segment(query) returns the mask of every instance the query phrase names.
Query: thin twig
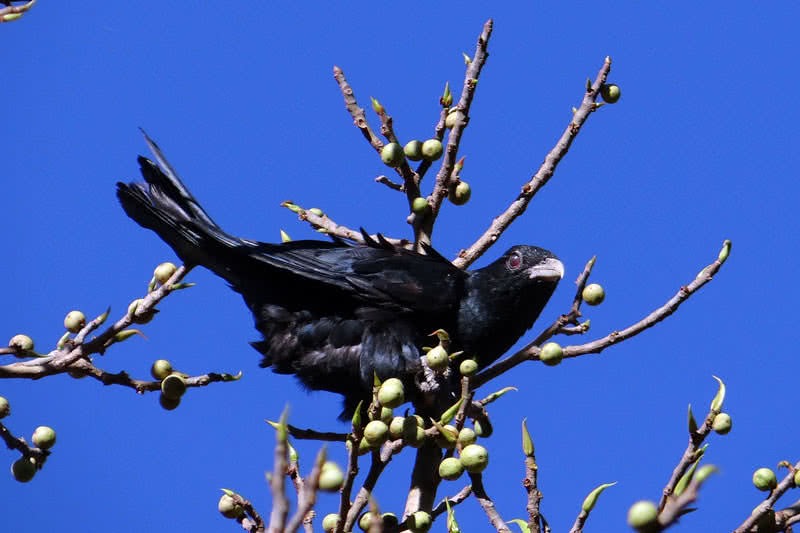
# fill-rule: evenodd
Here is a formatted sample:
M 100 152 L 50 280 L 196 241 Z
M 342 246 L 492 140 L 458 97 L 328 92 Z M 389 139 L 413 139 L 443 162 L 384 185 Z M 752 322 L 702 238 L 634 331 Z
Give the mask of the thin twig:
M 479 473 L 475 474 L 471 473 L 470 476 L 472 483 L 472 490 L 473 494 L 483 509 L 493 527 L 500 533 L 511 533 L 511 531 L 502 519 L 497 511 L 493 502 L 485 491 L 482 480 L 482 474 Z
M 284 490 L 284 483 L 287 467 L 288 450 L 286 433 L 285 428 L 279 428 L 276 432 L 276 442 L 274 452 L 274 468 L 270 484 L 273 502 L 268 531 L 271 533 L 282 533 L 285 525 L 289 510 L 289 503 Z M 280 420 L 280 424 L 286 424 L 287 411 L 285 410 Z
M 472 492 L 472 485 L 467 485 L 454 495 L 443 499 L 430 513 L 434 521 L 438 516 L 447 512 L 447 502 L 449 502 L 450 507 L 454 507 L 464 501 Z
M 298 495 L 298 506 L 294 516 L 290 520 L 287 525 L 285 531 L 289 533 L 294 533 L 299 527 L 301 523 L 306 524 L 308 530 L 313 530 L 310 526 L 310 521 L 307 516 L 314 506 L 319 487 L 319 478 L 326 459 L 326 449 L 323 447 L 318 453 L 316 457 L 313 469 L 303 484 L 303 489 Z
M 596 108 L 596 100 L 601 85 L 605 82 L 611 68 L 611 59 L 607 57 L 597 75 L 590 89 L 586 90 L 581 105 L 574 113 L 569 123 L 556 144 L 547 155 L 544 161 L 538 170 L 528 182 L 524 184 L 519 195 L 502 214 L 494 218 L 488 229 L 467 250 L 462 250 L 453 262 L 459 268 L 466 268 L 482 255 L 500 236 L 516 218 L 523 213 L 534 196 L 549 180 L 553 175 L 559 162 L 565 156 L 584 123 Z
M 391 460 L 393 455 L 403 448 L 402 438 L 397 440 L 388 442 L 383 446 L 381 450 L 377 450 L 372 453 L 372 462 L 365 480 L 348 512 L 344 521 L 344 531 L 351 531 L 356 520 L 363 509 L 368 504 L 372 493 L 380 475 Z
M 25 4 L 18 6 L 10 5 L 10 1 L 3 2 L 9 5 L 8 6 L 0 9 L 0 23 L 10 22 L 19 18 L 28 10 L 32 7 L 36 0 L 31 0 Z

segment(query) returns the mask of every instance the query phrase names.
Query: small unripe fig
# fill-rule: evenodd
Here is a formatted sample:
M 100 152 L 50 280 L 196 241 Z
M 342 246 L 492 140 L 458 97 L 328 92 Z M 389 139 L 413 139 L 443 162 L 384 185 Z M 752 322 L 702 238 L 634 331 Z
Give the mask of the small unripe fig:
M 450 425 L 441 426 L 445 432 L 452 438 L 452 442 L 445 437 L 441 434 L 437 435 L 435 440 L 438 446 L 445 449 L 454 449 L 457 441 L 458 434 L 458 430 L 454 426 Z
M 490 421 L 487 419 L 481 421 L 475 420 L 473 424 L 474 430 L 477 436 L 483 438 L 487 438 L 491 436 L 493 432 L 493 428 Z
M 164 378 L 161 383 L 161 391 L 164 396 L 170 399 L 179 399 L 186 391 L 186 385 L 182 377 L 173 373 Z
M 133 322 L 139 324 L 146 324 L 150 322 L 158 311 L 152 308 L 151 310 L 138 316 L 134 316 Z M 142 303 L 144 299 L 136 299 L 129 304 L 128 310 L 128 314 L 132 315 Z
M 368 423 L 364 430 L 364 437 L 370 445 L 377 446 L 385 442 L 388 437 L 388 426 L 383 422 L 379 420 L 375 420 Z
M 635 529 L 640 530 L 646 530 L 656 522 L 658 514 L 657 506 L 652 502 L 644 500 L 634 503 L 629 509 L 627 517 L 628 524 Z
M 453 128 L 456 122 L 457 114 L 457 109 L 453 107 L 448 113 L 445 120 L 445 127 L 449 129 Z
M 399 416 L 395 416 L 391 421 L 389 425 L 389 434 L 392 439 L 397 439 L 403 437 L 403 430 L 405 422 L 405 417 Z
M 16 349 L 22 351 L 32 351 L 34 347 L 34 343 L 32 339 L 28 336 L 23 334 L 19 334 L 14 336 L 9 340 L 8 347 Z
M 474 430 L 466 427 L 461 429 L 458 435 L 458 443 L 462 448 L 475 443 L 477 439 L 477 436 Z
M 432 523 L 432 519 L 431 515 L 424 511 L 418 511 L 410 515 L 406 520 L 406 524 L 409 530 L 413 533 L 426 533 L 431 527 Z
M 69 312 L 66 316 L 64 320 L 64 327 L 72 333 L 76 333 L 80 331 L 86 324 L 86 318 L 82 311 L 74 310 Z
M 51 427 L 45 426 L 37 427 L 32 436 L 32 441 L 35 446 L 44 450 L 50 449 L 56 443 L 56 433 Z
M 359 527 L 364 531 L 368 531 L 373 519 L 373 513 L 368 511 L 361 516 L 358 522 Z
M 150 372 L 153 378 L 159 380 L 163 380 L 172 373 L 173 369 L 172 365 L 168 360 L 162 359 L 158 359 L 152 364 Z
M 370 452 L 373 448 L 369 442 L 364 438 L 362 438 L 359 442 L 358 455 L 360 456 Z
M 421 151 L 424 159 L 430 161 L 434 161 L 440 158 L 443 152 L 443 146 L 441 142 L 437 139 L 427 139 L 422 145 Z
M 383 523 L 384 529 L 394 529 L 399 523 L 398 517 L 394 513 L 388 512 L 381 515 Z
M 413 447 L 417 447 L 421 446 L 424 440 L 425 436 L 423 428 L 415 416 L 405 417 L 403 428 L 403 440 L 409 445 Z
M 36 466 L 33 458 L 22 457 L 16 461 L 11 465 L 11 472 L 15 480 L 25 483 L 31 480 L 34 476 L 36 472 Z
M 755 487 L 762 491 L 772 491 L 777 485 L 777 481 L 776 474 L 771 469 L 763 467 L 758 469 L 754 472 L 752 480 Z
M 598 284 L 594 283 L 586 286 L 585 287 L 582 292 L 582 299 L 589 305 L 593 306 L 598 305 L 604 301 L 605 294 L 602 286 Z
M 324 212 L 319 208 L 313 207 L 315 208 L 312 208 L 308 209 L 308 212 L 317 216 L 320 217 L 324 216 Z
M 2 419 L 9 415 L 11 411 L 10 408 L 10 404 L 5 397 L 0 397 L 0 419 Z
M 174 410 L 180 405 L 181 399 L 180 397 L 176 398 L 169 398 L 162 393 L 159 396 L 159 402 L 162 408 L 168 411 Z
M 471 188 L 466 181 L 460 180 L 458 184 L 454 187 L 451 187 L 448 196 L 451 203 L 458 206 L 466 204 L 469 200 L 471 196 Z
M 388 426 L 393 419 L 393 410 L 390 408 L 382 407 L 379 416 L 379 420 Z
M 334 462 L 329 461 L 324 463 L 320 473 L 319 484 L 320 490 L 331 492 L 338 491 L 344 481 L 344 475 L 340 467 Z
M 173 263 L 169 262 L 165 262 L 160 264 L 155 268 L 154 273 L 154 278 L 161 284 L 166 283 L 172 276 L 176 272 L 177 268 Z
M 715 417 L 712 423 L 712 429 L 717 433 L 723 435 L 727 434 L 731 430 L 732 424 L 731 416 L 726 413 L 718 413 Z
M 392 409 L 401 405 L 404 403 L 404 387 L 402 382 L 396 378 L 389 378 L 382 383 L 378 392 L 378 402 L 384 407 Z
M 389 143 L 384 146 L 381 151 L 381 159 L 387 166 L 394 167 L 400 166 L 404 160 L 404 150 L 398 143 Z
M 409 159 L 413 161 L 419 161 L 423 158 L 422 149 L 423 143 L 418 140 L 412 140 L 405 145 L 404 150 L 405 156 Z
M 776 518 L 774 509 L 767 509 L 765 513 L 762 514 L 756 522 L 754 528 L 749 531 L 755 531 L 759 533 L 765 532 L 772 533 L 776 531 Z M 760 505 L 751 511 L 751 515 L 756 514 L 756 511 L 760 509 Z
M 325 516 L 322 521 L 322 528 L 325 533 L 329 533 L 333 531 L 336 527 L 341 519 L 339 515 L 335 513 L 330 513 Z
M 461 375 L 466 376 L 472 376 L 477 372 L 478 368 L 478 364 L 475 360 L 471 359 L 466 359 L 461 362 L 459 368 Z
M 243 507 L 235 501 L 232 497 L 227 494 L 223 494 L 218 502 L 218 510 L 225 518 L 235 519 L 243 515 L 244 511 Z
M 615 84 L 602 84 L 600 88 L 600 92 L 602 99 L 606 102 L 611 104 L 616 103 L 619 99 L 621 95 L 621 91 L 619 87 Z
M 412 212 L 417 213 L 415 214 L 420 214 L 424 213 L 428 206 L 427 199 L 423 197 L 416 197 L 412 202 Z
M 547 342 L 542 348 L 539 355 L 541 361 L 548 366 L 553 366 L 557 365 L 562 361 L 563 355 L 563 351 L 560 345 L 554 342 Z
M 447 457 L 440 464 L 438 470 L 440 477 L 443 479 L 452 481 L 458 479 L 463 473 L 464 467 L 460 460 L 454 457 Z
M 800 470 L 796 470 L 794 476 L 794 483 L 796 487 L 800 487 Z
M 427 365 L 434 371 L 442 371 L 447 368 L 449 361 L 447 351 L 441 345 L 437 345 L 427 352 L 425 356 Z
M 472 444 L 463 448 L 460 455 L 460 461 L 466 470 L 471 473 L 480 473 L 488 466 L 489 460 L 488 451 L 482 445 Z

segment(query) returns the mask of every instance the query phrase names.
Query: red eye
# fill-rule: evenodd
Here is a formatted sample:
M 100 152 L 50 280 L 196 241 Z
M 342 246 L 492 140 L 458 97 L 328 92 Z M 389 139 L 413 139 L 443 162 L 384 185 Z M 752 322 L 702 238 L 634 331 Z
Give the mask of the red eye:
M 507 260 L 507 265 L 509 269 L 514 270 L 518 269 L 522 263 L 522 257 L 517 253 L 513 253 Z

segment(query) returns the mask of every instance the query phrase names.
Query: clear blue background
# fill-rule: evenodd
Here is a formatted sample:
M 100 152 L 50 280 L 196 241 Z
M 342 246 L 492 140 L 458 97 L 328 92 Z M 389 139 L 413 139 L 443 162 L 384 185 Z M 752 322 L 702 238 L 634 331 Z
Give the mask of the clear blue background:
M 75 307 L 94 317 L 110 305 L 116 318 L 144 291 L 154 265 L 175 256 L 155 235 L 126 218 L 114 196 L 114 181 L 137 179 L 136 154 L 147 154 L 137 127 L 146 127 L 210 213 L 232 234 L 277 242 L 282 227 L 294 238 L 319 237 L 278 203 L 289 198 L 306 207 L 320 206 L 338 223 L 408 237 L 405 199 L 372 179 L 388 171 L 352 124 L 332 75 L 332 65 L 342 66 L 363 107 L 375 95 L 393 116 L 401 140 L 431 137 L 444 82 L 460 88 L 464 70 L 462 52 L 472 53 L 483 22 L 494 16 L 495 30 L 462 146 L 474 198 L 464 207 L 444 206 L 434 243 L 449 258 L 472 242 L 508 204 L 556 141 L 606 55 L 614 59 L 611 79 L 622 87 L 622 101 L 592 115 L 553 179 L 480 265 L 515 243 L 550 247 L 566 263 L 567 275 L 529 338 L 570 306 L 576 276 L 594 253 L 599 258 L 592 278 L 607 288 L 606 304 L 585 310 L 593 325 L 586 342 L 633 323 L 660 305 L 715 257 L 724 238 L 734 241 L 730 259 L 716 279 L 664 323 L 622 345 L 554 367 L 524 364 L 484 389 L 520 388 L 492 406 L 495 435 L 486 441 L 492 462 L 485 484 L 504 519 L 526 518 L 519 426 L 525 416 L 536 443 L 543 511 L 554 531 L 568 531 L 587 492 L 601 482 L 620 482 L 602 496 L 586 531 L 624 530 L 627 507 L 639 498 L 657 499 L 686 444 L 686 405 L 691 402 L 701 418 L 717 388 L 712 373 L 726 379 L 733 432 L 711 438 L 707 458 L 721 469 L 703 490 L 697 511 L 678 526 L 684 531 L 731 530 L 763 499 L 749 481 L 754 468 L 798 460 L 796 331 L 798 202 L 797 9 L 796 4 L 595 2 L 515 5 L 409 3 L 385 8 L 370 3 L 322 4 L 40 1 L 21 21 L 0 26 L 4 96 L 0 121 L 0 175 L 3 203 L 3 305 L 0 311 L 0 338 L 27 332 L 45 352 L 61 337 L 63 316 Z M 3 531 L 237 531 L 215 510 L 220 486 L 238 490 L 267 515 L 271 501 L 263 473 L 272 466 L 273 430 L 263 423 L 290 403 L 292 423 L 343 432 L 336 395 L 303 393 L 292 378 L 261 370 L 247 341 L 258 338 L 242 301 L 218 279 L 200 268 L 189 276 L 199 286 L 166 299 L 157 320 L 143 328 L 149 340 L 133 338 L 95 361 L 101 367 L 146 378 L 152 360 L 166 356 L 187 373 L 245 371 L 242 381 L 189 391 L 178 411 L 165 412 L 156 397 L 66 376 L 0 382 L 0 393 L 13 403 L 8 428 L 25 438 L 41 423 L 57 429 L 58 443 L 44 470 L 29 485 L 0 474 L 0 513 Z M 396 456 L 375 492 L 383 509 L 402 512 L 412 454 Z M 491 527 L 473 499 L 456 510 L 464 531 L 486 531 Z M 297 442 L 306 471 L 318 444 Z M 317 509 L 323 515 L 336 509 L 337 496 L 322 496 Z M 443 484 L 441 494 L 459 491 L 465 480 Z M 0 466 L 16 459 L 17 453 L 2 452 Z M 330 454 L 343 460 L 343 448 L 334 445 Z M 781 502 L 796 502 L 796 490 Z

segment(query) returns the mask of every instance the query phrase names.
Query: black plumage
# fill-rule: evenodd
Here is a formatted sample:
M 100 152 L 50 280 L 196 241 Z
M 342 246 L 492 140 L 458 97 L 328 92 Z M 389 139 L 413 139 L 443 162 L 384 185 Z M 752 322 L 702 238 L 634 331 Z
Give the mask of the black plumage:
M 202 265 L 223 278 L 244 298 L 264 339 L 251 344 L 264 355 L 261 365 L 277 372 L 296 375 L 307 388 L 341 393 L 345 398 L 345 413 L 351 412 L 359 400 L 369 397 L 374 372 L 382 379 L 394 376 L 404 380 L 413 399 L 414 376 L 420 372 L 421 345 L 436 343 L 428 336 L 434 329 L 446 329 L 452 338 L 452 350 L 463 350 L 467 356 L 476 357 L 481 369 L 505 353 L 537 319 L 563 274 L 563 265 L 551 252 L 534 246 L 514 246 L 487 267 L 470 271 L 460 270 L 428 246 L 424 255 L 366 236 L 366 244 L 304 240 L 275 245 L 229 236 L 211 219 L 180 180 L 155 143 L 145 137 L 160 166 L 141 156 L 138 160 L 146 183 L 117 183 L 117 195 L 126 213 L 140 225 L 155 231 L 188 266 Z

